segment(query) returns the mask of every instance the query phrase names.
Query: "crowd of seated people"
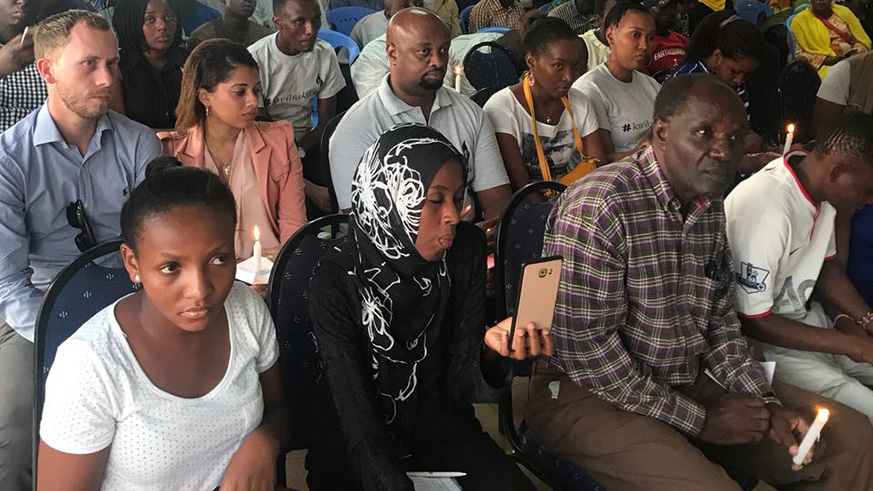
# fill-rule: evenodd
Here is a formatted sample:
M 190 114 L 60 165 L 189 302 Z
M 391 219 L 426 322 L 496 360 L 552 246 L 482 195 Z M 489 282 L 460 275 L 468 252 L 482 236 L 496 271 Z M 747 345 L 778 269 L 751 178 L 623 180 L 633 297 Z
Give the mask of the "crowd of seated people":
M 792 15 L 786 40 L 736 14 L 731 0 L 570 0 L 539 10 L 539 2 L 480 0 L 463 34 L 456 0 L 389 0 L 378 2 L 296 0 L 118 0 L 93 4 L 0 0 L 0 372 L 0 489 L 205 489 L 272 489 L 296 423 L 285 398 L 276 332 L 284 321 L 270 317 L 264 288 L 235 281 L 236 266 L 257 254 L 272 260 L 308 220 L 332 212 L 348 214 L 347 241 L 325 253 L 309 284 L 307 301 L 318 358 L 314 405 L 318 410 L 305 464 L 309 489 L 415 489 L 409 471 L 457 470 L 463 490 L 536 489 L 478 420 L 472 404 L 498 402 L 512 384 L 513 360 L 534 360 L 524 417 L 531 432 L 551 455 L 582 470 L 609 489 L 737 489 L 736 473 L 792 489 L 873 490 L 873 61 L 864 2 L 770 5 Z M 553 325 L 518 325 L 494 315 L 493 272 L 488 266 L 501 216 L 515 191 L 544 179 L 569 186 L 555 197 L 545 228 L 542 255 L 564 258 Z M 120 258 L 136 292 L 109 303 L 59 346 L 45 383 L 44 409 L 34 422 L 35 325 L 46 291 L 62 267 L 93 246 L 121 239 Z M 778 52 L 822 77 L 803 132 L 815 138 L 782 148 L 786 137 L 760 136 L 751 129 L 762 85 L 749 83 Z M 328 7 L 373 6 L 350 32 L 363 51 L 352 63 L 319 35 Z M 463 72 L 479 45 L 509 55 L 519 79 L 478 92 Z M 791 462 L 818 406 L 829 408 L 833 417 L 803 462 Z M 776 362 L 768 376 L 761 361 Z

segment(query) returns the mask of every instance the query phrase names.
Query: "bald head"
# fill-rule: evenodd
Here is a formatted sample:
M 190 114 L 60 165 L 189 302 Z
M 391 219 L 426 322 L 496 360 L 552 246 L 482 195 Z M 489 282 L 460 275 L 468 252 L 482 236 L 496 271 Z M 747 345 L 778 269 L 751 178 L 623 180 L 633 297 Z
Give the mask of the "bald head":
M 417 7 L 413 7 L 398 11 L 392 16 L 387 28 L 386 43 L 403 43 L 410 39 L 435 39 L 444 37 L 450 39 L 450 30 L 441 19 L 431 12 L 425 9 Z
M 745 120 L 745 108 L 734 90 L 718 78 L 710 74 L 689 74 L 673 78 L 663 85 L 656 98 L 654 106 L 654 118 L 664 121 L 669 121 L 675 114 L 684 112 L 685 108 L 695 99 L 695 102 L 704 101 L 718 106 L 720 110 Z

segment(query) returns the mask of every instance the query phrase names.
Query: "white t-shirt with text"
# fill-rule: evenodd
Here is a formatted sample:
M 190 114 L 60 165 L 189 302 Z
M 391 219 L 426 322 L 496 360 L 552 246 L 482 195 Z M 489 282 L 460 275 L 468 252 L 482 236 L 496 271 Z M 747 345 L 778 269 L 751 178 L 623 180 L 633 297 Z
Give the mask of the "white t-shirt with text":
M 335 51 L 329 44 L 322 40 L 317 40 L 312 50 L 294 55 L 287 55 L 280 51 L 276 43 L 277 33 L 266 37 L 251 45 L 248 49 L 258 64 L 263 93 L 259 106 L 265 108 L 268 115 L 275 120 L 286 120 L 291 123 L 298 140 L 312 129 L 312 102 L 314 98 L 326 99 L 337 95 L 346 84 L 339 67 Z
M 821 308 L 807 309 L 807 303 L 812 293 L 824 262 L 836 256 L 834 225 L 836 212 L 828 202 L 815 203 L 808 195 L 787 162 L 781 157 L 766 165 L 763 169 L 738 185 L 725 200 L 726 227 L 730 247 L 732 251 L 736 276 L 735 293 L 737 314 L 748 317 L 760 317 L 772 313 L 818 327 L 828 327 L 828 322 Z
M 223 378 L 208 394 L 198 398 L 184 398 L 165 392 L 152 383 L 138 362 L 115 316 L 116 302 L 96 314 L 59 347 L 47 379 L 45 404 L 40 427 L 40 437 L 52 448 L 70 454 L 91 454 L 111 446 L 101 490 L 213 490 L 219 485 L 226 466 L 246 436 L 261 424 L 264 405 L 259 376 L 278 360 L 278 345 L 274 326 L 264 301 L 246 285 L 235 283 L 225 302 L 231 348 L 229 363 Z
M 537 122 L 537 132 L 552 175 L 552 179 L 556 180 L 574 169 L 581 157 L 576 147 L 573 132 L 574 121 L 582 139 L 599 129 L 595 110 L 586 96 L 574 89 L 569 89 L 568 98 L 573 114 L 573 119 L 565 109 L 556 125 Z M 497 133 L 503 133 L 514 137 L 518 143 L 524 164 L 529 176 L 534 180 L 543 180 L 531 125 L 531 118 L 527 110 L 508 87 L 494 94 L 485 105 L 484 109 Z
M 600 128 L 610 131 L 615 152 L 624 152 L 631 151 L 645 135 L 651 126 L 653 117 L 654 104 L 660 85 L 651 77 L 637 71 L 633 73 L 632 82 L 624 82 L 615 78 L 608 69 L 606 64 L 601 64 L 574 81 L 573 87 L 587 96 L 597 112 Z

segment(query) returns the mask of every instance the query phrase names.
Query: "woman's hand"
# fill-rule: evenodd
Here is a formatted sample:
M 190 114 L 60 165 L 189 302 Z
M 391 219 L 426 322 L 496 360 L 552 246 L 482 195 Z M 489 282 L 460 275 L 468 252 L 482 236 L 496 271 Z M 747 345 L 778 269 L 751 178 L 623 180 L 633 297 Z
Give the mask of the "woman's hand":
M 278 454 L 279 446 L 275 439 L 260 429 L 256 429 L 247 436 L 240 447 L 234 454 L 225 471 L 220 487 L 220 491 L 255 490 L 271 491 L 275 488 L 276 468 L 276 461 Z
M 509 357 L 520 360 L 541 355 L 550 356 L 554 354 L 554 345 L 550 334 L 546 334 L 533 323 L 529 323 L 525 326 L 516 326 L 510 348 L 509 334 L 513 319 L 510 316 L 485 332 L 485 344 L 491 349 L 504 357 Z

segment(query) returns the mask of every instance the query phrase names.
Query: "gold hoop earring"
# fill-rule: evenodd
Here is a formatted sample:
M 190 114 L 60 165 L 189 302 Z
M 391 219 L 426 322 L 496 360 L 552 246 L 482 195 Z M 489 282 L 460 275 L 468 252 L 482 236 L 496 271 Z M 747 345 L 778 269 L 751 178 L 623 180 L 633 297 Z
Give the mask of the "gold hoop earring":
M 532 74 L 529 74 L 528 79 L 528 83 L 530 87 L 533 87 L 535 84 L 535 80 Z

